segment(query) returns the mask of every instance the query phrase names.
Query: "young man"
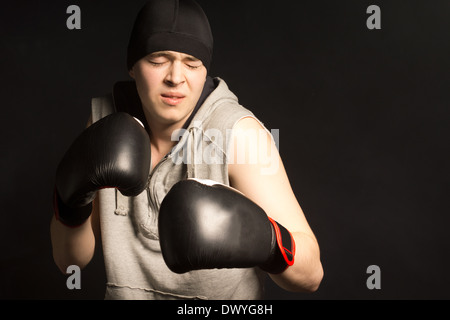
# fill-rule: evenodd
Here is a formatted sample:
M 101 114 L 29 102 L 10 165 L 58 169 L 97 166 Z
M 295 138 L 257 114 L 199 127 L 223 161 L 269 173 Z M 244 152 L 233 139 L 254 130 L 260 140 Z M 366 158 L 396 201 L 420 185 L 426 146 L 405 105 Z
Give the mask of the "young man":
M 267 273 L 282 288 L 292 291 L 316 291 L 323 275 L 317 241 L 294 195 L 272 136 L 250 111 L 239 105 L 237 99 L 222 79 L 208 77 L 213 41 L 208 20 L 199 5 L 192 0 L 152 0 L 145 5 L 136 18 L 128 49 L 128 67 L 132 82 L 117 83 L 111 96 L 93 99 L 92 124 L 74 143 L 58 167 L 55 192 L 55 216 L 50 224 L 55 262 L 63 272 L 73 263 L 83 268 L 92 258 L 96 241 L 101 235 L 107 278 L 106 299 L 262 299 L 264 279 Z M 142 122 L 145 130 L 133 119 L 119 111 L 124 111 Z

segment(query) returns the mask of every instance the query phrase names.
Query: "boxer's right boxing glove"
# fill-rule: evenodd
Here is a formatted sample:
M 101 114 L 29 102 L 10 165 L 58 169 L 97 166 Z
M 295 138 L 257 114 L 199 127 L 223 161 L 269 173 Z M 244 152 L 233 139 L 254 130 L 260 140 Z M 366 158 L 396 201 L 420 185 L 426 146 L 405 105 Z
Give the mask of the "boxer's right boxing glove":
M 94 123 L 82 132 L 73 143 L 63 157 L 57 168 L 54 198 L 54 206 L 56 218 L 67 226 L 79 226 L 90 216 L 92 209 L 92 202 L 98 189 L 116 187 L 124 196 L 136 196 L 145 189 L 150 169 L 150 139 L 144 127 L 135 119 L 127 113 L 119 112 L 107 116 Z

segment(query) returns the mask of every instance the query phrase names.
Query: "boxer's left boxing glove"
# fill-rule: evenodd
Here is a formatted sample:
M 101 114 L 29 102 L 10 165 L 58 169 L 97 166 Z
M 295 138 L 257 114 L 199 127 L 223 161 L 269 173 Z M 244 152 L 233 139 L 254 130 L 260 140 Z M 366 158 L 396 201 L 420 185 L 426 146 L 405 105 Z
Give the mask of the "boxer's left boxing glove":
M 208 185 L 194 179 L 181 180 L 173 186 L 161 203 L 159 215 L 159 234 L 162 253 L 167 266 L 174 272 L 181 273 L 196 269 L 260 267 L 270 273 L 280 273 L 294 263 L 295 249 L 295 242 L 289 231 L 275 221 L 269 218 L 261 207 L 233 188 L 212 182 Z
M 57 219 L 67 226 L 76 226 L 81 224 L 90 216 L 92 208 L 92 202 L 98 189 L 112 187 L 116 187 L 124 196 L 136 196 L 144 190 L 147 183 L 150 167 L 150 139 L 142 124 L 127 113 L 119 112 L 107 116 L 94 123 L 82 132 L 73 143 L 63 157 L 57 168 L 54 197 L 54 208 Z

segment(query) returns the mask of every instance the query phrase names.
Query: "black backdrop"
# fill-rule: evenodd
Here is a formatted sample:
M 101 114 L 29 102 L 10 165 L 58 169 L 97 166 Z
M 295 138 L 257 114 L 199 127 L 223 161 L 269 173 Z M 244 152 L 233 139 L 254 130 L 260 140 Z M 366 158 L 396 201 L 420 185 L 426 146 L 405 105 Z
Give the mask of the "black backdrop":
M 450 6 L 449 1 L 315 1 L 201 0 L 201 4 L 209 17 L 215 38 L 215 49 L 211 74 L 225 79 L 242 104 L 256 113 L 269 129 L 280 129 L 280 151 L 294 190 L 319 241 L 325 274 L 321 287 L 315 294 L 287 293 L 267 281 L 267 299 L 450 299 L 449 252 L 448 167 L 450 80 L 449 46 Z M 107 93 L 115 81 L 128 79 L 125 61 L 126 47 L 134 16 L 145 1 L 3 1 L 0 8 L 1 123 L 0 282 L 0 299 L 103 299 L 105 277 L 100 249 L 90 265 L 82 271 L 82 290 L 67 290 L 65 279 L 52 261 L 49 228 L 52 211 L 51 199 L 56 165 L 69 144 L 84 127 L 88 117 L 90 98 Z M 81 8 L 81 30 L 68 30 L 66 8 L 75 3 Z M 368 30 L 366 9 L 373 3 L 381 8 L 381 30 Z M 366 268 L 377 264 L 381 271 L 381 290 L 368 290 Z

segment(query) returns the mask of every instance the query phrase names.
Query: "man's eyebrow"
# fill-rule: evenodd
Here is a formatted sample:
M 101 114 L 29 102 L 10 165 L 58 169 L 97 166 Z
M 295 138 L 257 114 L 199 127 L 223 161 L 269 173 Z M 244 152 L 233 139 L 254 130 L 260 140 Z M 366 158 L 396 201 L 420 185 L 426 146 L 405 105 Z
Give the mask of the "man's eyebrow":
M 174 55 L 169 52 L 165 51 L 159 51 L 157 52 L 151 53 L 149 57 L 152 58 L 161 57 L 172 58 Z M 185 57 L 183 57 L 183 60 L 193 61 L 191 62 L 199 61 L 199 59 L 193 56 L 189 55 L 185 55 Z
M 195 61 L 199 61 L 199 59 L 193 56 L 188 55 L 183 59 L 187 60 L 195 62 Z

